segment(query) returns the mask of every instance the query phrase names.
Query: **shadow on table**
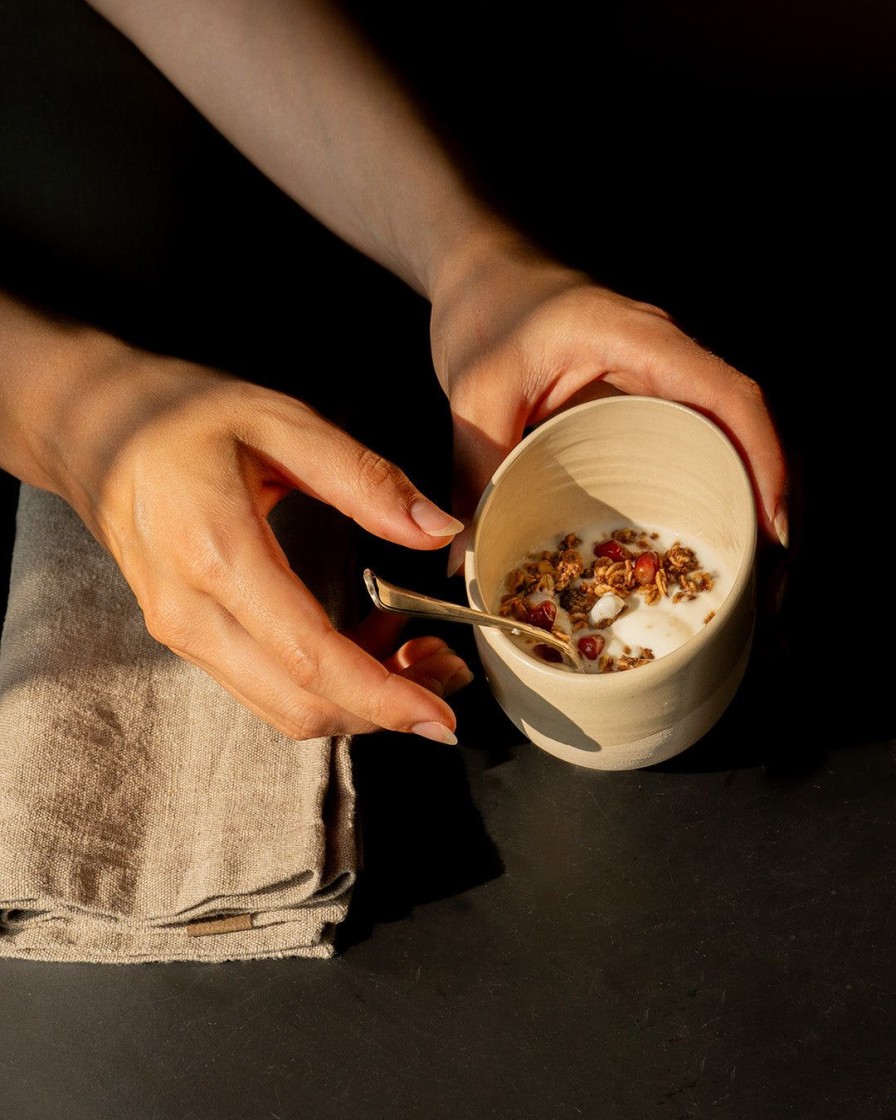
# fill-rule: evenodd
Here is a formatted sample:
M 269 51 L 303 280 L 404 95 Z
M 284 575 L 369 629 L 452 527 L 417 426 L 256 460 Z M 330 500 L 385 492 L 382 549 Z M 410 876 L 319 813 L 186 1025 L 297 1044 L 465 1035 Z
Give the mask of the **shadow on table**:
M 18 498 L 19 481 L 0 469 L 0 621 L 4 617 L 8 595 L 11 559 L 15 530 L 15 516 Z
M 853 601 L 832 590 L 831 569 L 824 559 L 832 548 L 824 521 L 811 522 L 806 513 L 805 466 L 799 458 L 791 464 L 791 544 L 786 554 L 776 548 L 762 554 L 759 565 L 757 626 L 750 663 L 741 688 L 717 725 L 698 744 L 655 769 L 682 773 L 762 766 L 770 778 L 798 782 L 819 770 L 831 750 L 891 741 L 896 735 L 896 708 L 892 703 L 893 658 L 889 648 L 855 648 L 859 632 L 852 633 Z
M 337 932 L 337 947 L 340 951 L 370 936 L 375 924 L 404 920 L 416 906 L 457 895 L 501 875 L 503 864 L 472 798 L 463 757 L 456 748 L 446 747 L 407 735 L 382 733 L 355 739 L 353 747 L 353 772 L 358 796 L 357 823 L 360 846 L 360 870 L 348 915 Z

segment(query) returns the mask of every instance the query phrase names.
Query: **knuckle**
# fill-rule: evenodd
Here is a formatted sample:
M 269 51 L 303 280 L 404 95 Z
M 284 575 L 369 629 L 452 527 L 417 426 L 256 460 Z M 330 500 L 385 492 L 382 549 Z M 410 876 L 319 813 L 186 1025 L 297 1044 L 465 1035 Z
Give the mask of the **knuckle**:
M 145 627 L 150 636 L 176 653 L 184 656 L 193 644 L 194 629 L 179 603 L 172 599 L 161 599 L 142 606 Z
M 285 650 L 283 654 L 283 664 L 291 679 L 302 688 L 314 691 L 319 685 L 322 675 L 321 655 L 317 649 L 310 645 L 291 643 Z
M 360 483 L 365 490 L 377 488 L 390 483 L 394 484 L 402 482 L 404 477 L 398 468 L 387 459 L 369 448 L 363 448 L 359 455 L 357 466 Z
M 672 315 L 668 311 L 661 307 L 651 303 L 641 303 L 639 306 L 642 311 L 659 319 L 668 324 L 673 324 L 674 320 Z
M 300 741 L 316 738 L 333 733 L 332 729 L 328 728 L 318 712 L 306 704 L 298 701 L 286 706 L 278 720 L 279 726 L 283 733 L 293 740 Z
M 766 401 L 764 391 L 762 387 L 756 380 L 745 374 L 740 374 L 742 388 L 744 393 L 749 400 L 754 403 L 758 403 L 761 407 L 766 408 Z
M 659 321 L 663 324 L 674 324 L 673 316 L 664 308 L 650 301 L 636 299 L 632 299 L 628 301 L 628 309 L 637 317 L 649 323 L 651 322 L 655 325 L 660 325 L 655 321 Z
M 379 689 L 366 691 L 363 697 L 359 697 L 358 708 L 373 725 L 380 728 L 399 729 L 406 721 L 404 717 L 404 703 L 402 699 L 402 686 L 410 682 L 405 677 L 397 690 L 392 682 L 399 682 L 399 677 L 389 677 L 389 684 Z
M 213 592 L 231 581 L 233 569 L 233 550 L 225 540 L 208 533 L 200 533 L 185 542 L 182 552 L 183 561 L 189 576 L 189 582 L 207 591 Z

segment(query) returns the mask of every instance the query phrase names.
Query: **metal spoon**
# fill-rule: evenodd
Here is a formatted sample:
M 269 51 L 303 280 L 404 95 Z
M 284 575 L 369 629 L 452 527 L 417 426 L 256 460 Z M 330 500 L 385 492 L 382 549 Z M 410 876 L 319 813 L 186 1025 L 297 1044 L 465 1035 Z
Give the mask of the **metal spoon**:
M 571 644 L 540 628 L 505 617 L 492 615 L 447 601 L 437 599 L 393 585 L 378 577 L 369 568 L 364 570 L 364 578 L 367 589 L 375 605 L 382 610 L 403 614 L 498 628 L 516 635 L 524 635 L 558 650 L 566 662 L 580 671 L 584 671 L 580 654 Z

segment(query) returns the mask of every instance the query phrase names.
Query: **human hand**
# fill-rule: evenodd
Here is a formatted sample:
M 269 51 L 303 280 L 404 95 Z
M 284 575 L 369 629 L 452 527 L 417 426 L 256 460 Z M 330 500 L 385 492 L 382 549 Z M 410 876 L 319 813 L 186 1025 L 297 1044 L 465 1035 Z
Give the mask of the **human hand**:
M 528 429 L 564 408 L 606 393 L 640 394 L 676 400 L 709 416 L 725 431 L 739 449 L 752 480 L 760 525 L 768 541 L 787 542 L 786 473 L 784 452 L 759 384 L 712 354 L 680 330 L 663 310 L 622 296 L 518 244 L 502 242 L 444 280 L 433 299 L 432 346 L 437 375 L 450 400 L 454 427 L 454 512 L 469 523 L 480 496 L 495 469 Z M 457 571 L 463 559 L 466 532 L 452 540 L 448 572 Z
M 466 664 L 437 637 L 418 637 L 397 647 L 400 621 L 374 613 L 353 631 L 336 632 L 321 604 L 290 568 L 266 518 L 276 503 L 294 487 L 331 505 L 373 533 L 411 549 L 443 548 L 460 525 L 423 496 L 401 471 L 297 400 L 197 365 L 116 345 L 46 417 L 41 456 L 50 487 L 65 497 L 115 559 L 136 596 L 151 634 L 181 657 L 201 667 L 249 709 L 294 739 L 392 729 L 454 743 L 455 716 L 443 697 L 471 679 Z

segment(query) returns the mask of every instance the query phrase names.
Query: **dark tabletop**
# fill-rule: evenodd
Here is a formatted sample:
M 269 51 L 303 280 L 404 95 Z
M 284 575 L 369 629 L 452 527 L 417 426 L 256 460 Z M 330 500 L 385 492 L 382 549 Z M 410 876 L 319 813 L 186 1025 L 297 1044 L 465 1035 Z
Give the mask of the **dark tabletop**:
M 514 8 L 481 27 L 482 6 L 461 2 L 441 24 L 406 36 L 406 18 L 368 3 L 355 5 L 443 120 L 460 133 L 483 180 L 560 252 L 626 293 L 664 305 L 699 340 L 761 381 L 782 427 L 793 471 L 793 548 L 762 555 L 761 616 L 751 663 L 735 701 L 706 739 L 664 765 L 636 772 L 599 772 L 567 765 L 521 740 L 478 680 L 458 696 L 459 749 L 387 734 L 355 741 L 354 757 L 365 860 L 334 960 L 107 966 L 0 961 L 0 1116 L 18 1120 L 419 1120 L 424 1118 L 858 1120 L 896 1116 L 894 900 L 896 879 L 891 511 L 892 251 L 891 187 L 893 18 L 881 5 L 707 5 L 652 2 L 579 17 L 562 8 L 529 22 Z M 0 91 L 7 121 L 0 185 L 3 282 L 130 336 L 256 376 L 352 309 L 344 358 L 406 387 L 427 357 L 427 309 L 392 282 L 339 248 L 234 156 L 86 7 L 68 0 L 0 2 Z M 424 408 L 430 425 L 382 425 L 361 407 L 356 430 L 405 466 L 435 496 L 447 496 L 450 443 L 444 404 L 435 392 Z M 268 265 L 291 253 L 314 312 L 298 321 Z M 437 569 L 390 552 L 384 574 L 455 596 Z M 119 179 L 97 178 L 104 129 L 118 137 Z M 160 168 L 158 189 L 132 193 L 148 165 Z M 65 98 L 74 65 L 86 105 Z M 13 521 L 5 516 L 3 562 L 8 563 Z M 452 644 L 475 657 L 465 631 Z
M 835 747 L 790 768 L 773 733 L 777 762 L 728 763 L 723 752 L 664 769 L 613 774 L 578 770 L 528 746 L 510 743 L 501 752 L 432 750 L 383 739 L 358 751 L 368 860 L 336 960 L 118 966 L 0 962 L 0 1076 L 4 1114 L 24 1120 L 127 1118 L 202 1120 L 215 1117 L 297 1118 L 610 1117 L 864 1118 L 892 1116 L 896 1102 L 893 1038 L 894 775 L 892 749 L 880 743 Z

